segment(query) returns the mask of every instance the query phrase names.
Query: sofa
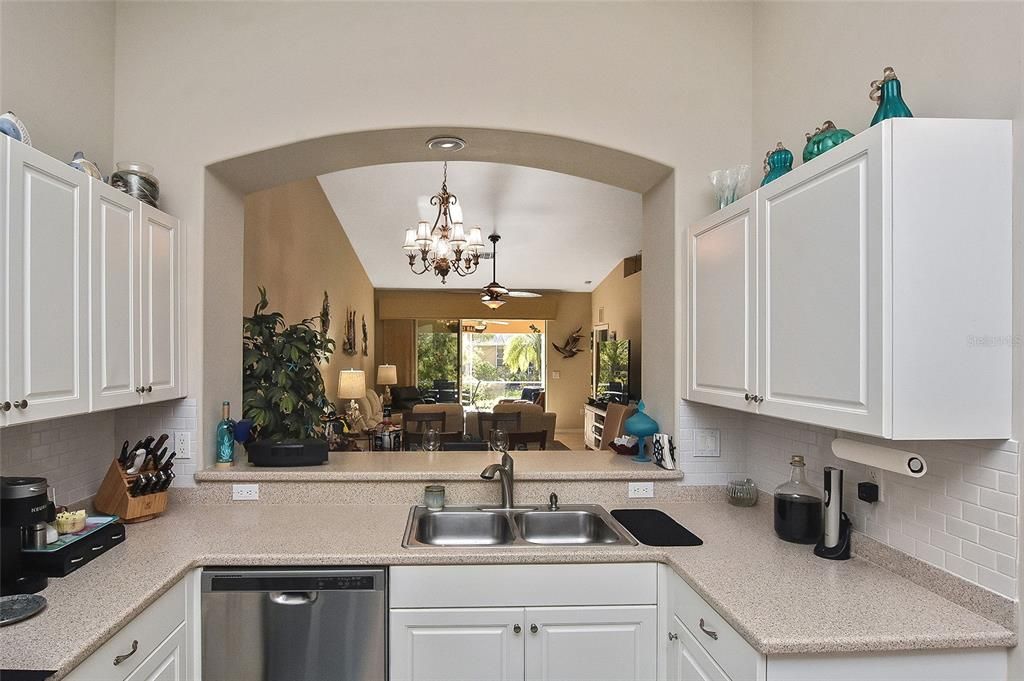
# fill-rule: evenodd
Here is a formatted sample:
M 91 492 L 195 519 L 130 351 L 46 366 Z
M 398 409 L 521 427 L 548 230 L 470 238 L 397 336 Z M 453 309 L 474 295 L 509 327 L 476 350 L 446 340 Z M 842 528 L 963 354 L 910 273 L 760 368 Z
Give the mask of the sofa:
M 493 409 L 493 413 L 521 413 L 521 419 L 520 432 L 526 432 L 547 431 L 549 444 L 555 438 L 556 414 L 552 412 L 546 412 L 542 406 L 526 402 L 498 403 Z M 479 432 L 477 411 L 466 412 L 465 423 L 466 432 L 471 436 L 476 437 Z
M 421 394 L 419 388 L 415 386 L 403 386 L 392 388 L 391 392 L 392 398 L 392 412 L 395 413 L 410 411 L 418 404 L 432 404 L 434 400 Z

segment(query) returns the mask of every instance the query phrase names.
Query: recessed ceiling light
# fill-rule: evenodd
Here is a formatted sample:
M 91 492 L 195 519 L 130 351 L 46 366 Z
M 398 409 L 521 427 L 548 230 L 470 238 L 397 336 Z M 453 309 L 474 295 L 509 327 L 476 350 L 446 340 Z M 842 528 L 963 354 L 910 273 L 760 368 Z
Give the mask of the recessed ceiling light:
M 584 283 L 588 285 L 592 283 L 592 280 L 585 280 L 585 282 Z
M 453 152 L 461 150 L 467 145 L 464 139 L 452 136 L 440 136 L 429 139 L 425 145 L 432 150 L 438 151 Z

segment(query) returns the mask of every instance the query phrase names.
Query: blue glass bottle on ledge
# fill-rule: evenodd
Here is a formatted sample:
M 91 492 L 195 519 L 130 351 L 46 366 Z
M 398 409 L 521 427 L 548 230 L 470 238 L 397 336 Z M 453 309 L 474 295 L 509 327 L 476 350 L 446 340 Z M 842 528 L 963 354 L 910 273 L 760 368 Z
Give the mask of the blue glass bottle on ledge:
M 869 98 L 878 103 L 878 107 L 871 121 L 872 126 L 886 119 L 900 117 L 913 117 L 912 113 L 902 97 L 900 81 L 892 67 L 885 67 L 882 80 L 872 81 Z
M 227 466 L 231 465 L 233 461 L 235 440 L 235 421 L 230 418 L 230 401 L 224 401 L 222 405 L 222 420 L 218 423 L 216 433 L 216 464 L 220 466 Z

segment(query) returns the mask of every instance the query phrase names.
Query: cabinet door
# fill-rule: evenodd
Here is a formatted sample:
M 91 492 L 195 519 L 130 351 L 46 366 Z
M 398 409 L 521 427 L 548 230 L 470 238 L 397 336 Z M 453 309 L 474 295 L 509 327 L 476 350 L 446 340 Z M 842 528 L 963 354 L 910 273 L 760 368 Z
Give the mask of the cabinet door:
M 670 638 L 666 681 L 731 681 L 725 673 L 711 658 L 690 633 L 678 617 L 673 614 L 670 618 L 669 632 Z
M 15 407 L 6 414 L 8 425 L 87 412 L 89 407 L 88 270 L 88 228 L 89 176 L 24 144 L 9 142 L 7 249 L 8 343 L 8 392 Z
M 183 373 L 181 369 L 182 353 L 181 297 L 179 268 L 179 258 L 182 251 L 180 221 L 147 205 L 142 205 L 141 312 L 141 383 L 145 402 L 183 397 L 182 385 Z
M 803 166 L 800 171 L 774 181 L 758 191 L 759 307 L 759 411 L 763 414 L 869 434 L 884 435 L 883 377 L 888 371 L 883 353 L 886 316 L 883 306 L 883 251 L 888 225 L 883 208 L 888 202 L 888 172 L 882 158 L 888 156 L 880 125 Z
M 520 608 L 444 608 L 438 609 L 392 610 L 390 616 L 390 681 L 522 681 L 524 672 L 523 625 L 524 610 Z
M 687 399 L 699 402 L 753 411 L 757 403 L 748 398 L 756 392 L 757 369 L 756 226 L 754 193 L 737 201 L 691 229 L 689 235 L 689 281 L 690 285 Z
M 187 635 L 186 624 L 182 622 L 124 681 L 184 681 L 187 677 Z
M 7 319 L 8 299 L 11 289 L 8 273 L 9 240 L 11 229 L 7 221 L 8 213 L 7 209 L 10 172 L 8 161 L 8 148 L 12 140 L 4 135 L 0 135 L 0 427 L 7 424 L 7 412 L 11 410 L 13 398 L 10 394 L 7 369 L 9 361 L 8 353 L 10 344 L 7 332 Z
M 141 248 L 140 202 L 125 193 L 93 179 L 91 209 L 92 213 L 90 247 L 91 252 L 92 332 L 92 409 L 104 409 L 135 405 L 141 401 L 139 392 L 141 363 L 140 352 L 140 260 Z
M 657 649 L 656 644 L 657 606 L 577 607 L 526 608 L 526 620 L 528 631 L 526 641 L 526 681 L 606 681 L 654 680 L 656 676 Z

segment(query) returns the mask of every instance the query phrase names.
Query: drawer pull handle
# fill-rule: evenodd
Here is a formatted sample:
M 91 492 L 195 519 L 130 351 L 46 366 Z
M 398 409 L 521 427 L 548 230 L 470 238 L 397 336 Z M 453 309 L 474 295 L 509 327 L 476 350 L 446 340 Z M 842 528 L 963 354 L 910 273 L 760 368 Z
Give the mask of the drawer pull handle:
M 669 641 L 679 640 L 678 639 L 679 637 L 677 633 L 669 632 L 668 637 Z
M 118 665 L 126 660 L 136 653 L 138 649 L 138 641 L 133 639 L 132 643 L 132 647 L 130 652 L 126 654 L 119 655 L 114 658 L 113 663 L 115 666 Z
M 96 551 L 102 551 L 105 547 L 104 545 L 101 545 L 97 546 L 91 547 L 91 550 L 95 552 Z
M 531 623 L 530 628 L 531 633 L 535 634 L 538 633 L 539 629 L 537 625 L 536 624 L 532 624 Z
M 68 561 L 72 564 L 75 564 L 80 562 L 84 560 L 84 556 L 80 556 L 80 557 L 73 558 Z
M 124 534 L 118 534 L 116 535 L 112 535 L 109 539 L 116 540 L 120 539 L 123 535 Z
M 699 627 L 702 632 L 710 637 L 714 640 L 718 640 L 718 633 L 712 630 L 706 628 L 704 619 L 700 617 L 699 623 Z
M 514 633 L 518 634 L 522 632 L 522 628 L 520 624 L 515 624 L 513 628 Z

